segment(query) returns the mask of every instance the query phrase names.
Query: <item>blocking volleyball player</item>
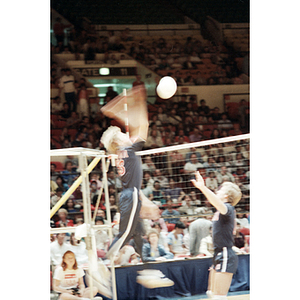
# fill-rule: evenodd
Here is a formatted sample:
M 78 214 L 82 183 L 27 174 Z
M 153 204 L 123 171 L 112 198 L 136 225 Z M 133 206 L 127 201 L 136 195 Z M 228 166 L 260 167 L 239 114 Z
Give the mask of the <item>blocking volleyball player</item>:
M 213 242 L 214 248 L 213 265 L 210 271 L 209 279 L 208 296 L 215 300 L 225 300 L 231 284 L 233 274 L 236 272 L 238 263 L 238 258 L 232 249 L 233 243 L 233 232 L 235 224 L 235 211 L 234 206 L 241 200 L 241 192 L 239 188 L 236 184 L 229 182 L 224 182 L 216 194 L 206 187 L 203 179 L 199 172 L 195 172 L 196 180 L 191 180 L 195 187 L 199 189 L 206 197 L 207 199 L 217 210 L 213 217 Z

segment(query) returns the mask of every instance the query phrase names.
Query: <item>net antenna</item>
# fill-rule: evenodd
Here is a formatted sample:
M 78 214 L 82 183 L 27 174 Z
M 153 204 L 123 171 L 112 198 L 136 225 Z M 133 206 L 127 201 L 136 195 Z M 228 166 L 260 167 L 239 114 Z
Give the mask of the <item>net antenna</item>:
M 125 120 L 125 128 L 126 134 L 128 137 L 129 139 L 129 125 L 128 108 L 127 97 L 127 93 L 126 89 L 123 89 L 124 103 L 124 107 L 125 117 L 124 122 Z

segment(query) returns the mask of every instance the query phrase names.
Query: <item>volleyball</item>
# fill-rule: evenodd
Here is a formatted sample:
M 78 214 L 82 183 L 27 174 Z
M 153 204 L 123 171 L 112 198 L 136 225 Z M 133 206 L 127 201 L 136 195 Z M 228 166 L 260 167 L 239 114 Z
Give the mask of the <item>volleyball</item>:
M 160 81 L 158 85 L 156 90 L 159 97 L 163 99 L 168 99 L 170 98 L 176 93 L 177 87 L 176 81 L 171 77 L 169 76 L 164 76 Z

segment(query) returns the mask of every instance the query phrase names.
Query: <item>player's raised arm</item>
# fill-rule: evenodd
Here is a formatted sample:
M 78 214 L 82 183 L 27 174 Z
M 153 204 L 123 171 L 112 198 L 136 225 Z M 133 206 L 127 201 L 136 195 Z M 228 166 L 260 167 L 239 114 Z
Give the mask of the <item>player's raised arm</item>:
M 222 214 L 226 214 L 227 212 L 227 208 L 223 201 L 213 192 L 208 188 L 206 187 L 203 179 L 198 170 L 195 174 L 196 180 L 193 179 L 191 180 L 195 187 L 199 189 L 206 197 L 209 202 Z
M 126 128 L 126 124 L 128 120 L 129 133 L 131 138 L 138 137 L 138 136 L 146 141 L 148 134 L 148 128 L 149 124 L 148 119 L 148 115 L 146 97 L 146 91 L 143 85 L 139 85 L 127 90 L 126 96 L 122 94 L 116 97 L 101 108 L 102 113 L 108 117 L 114 119 Z

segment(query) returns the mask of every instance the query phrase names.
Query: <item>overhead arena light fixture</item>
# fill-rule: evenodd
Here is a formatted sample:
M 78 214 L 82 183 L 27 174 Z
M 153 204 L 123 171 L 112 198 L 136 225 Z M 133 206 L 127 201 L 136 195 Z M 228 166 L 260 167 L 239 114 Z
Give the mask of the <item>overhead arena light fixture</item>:
M 109 75 L 110 73 L 109 68 L 100 68 L 99 70 L 99 74 L 102 75 Z

